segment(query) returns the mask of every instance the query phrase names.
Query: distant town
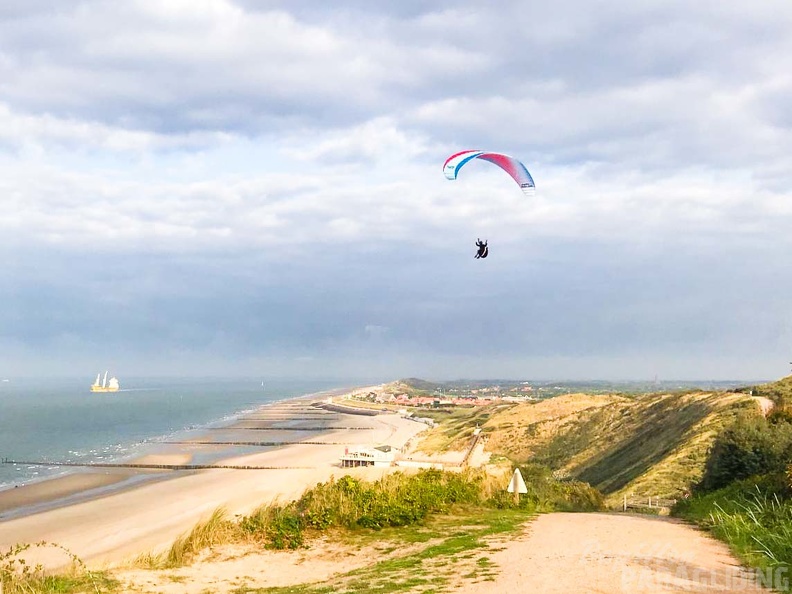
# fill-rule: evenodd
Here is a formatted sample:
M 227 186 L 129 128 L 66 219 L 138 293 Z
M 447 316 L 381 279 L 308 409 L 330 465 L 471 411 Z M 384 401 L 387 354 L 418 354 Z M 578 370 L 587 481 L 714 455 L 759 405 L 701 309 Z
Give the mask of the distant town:
M 611 394 L 618 393 L 627 395 L 697 389 L 708 390 L 726 390 L 740 387 L 740 382 L 718 381 L 651 381 L 643 382 L 577 381 L 481 380 L 460 380 L 438 383 L 415 378 L 410 378 L 375 387 L 351 392 L 350 398 L 363 402 L 400 406 L 442 407 L 453 406 L 482 406 L 499 402 L 519 402 L 544 399 L 564 394 L 580 393 L 593 394 Z

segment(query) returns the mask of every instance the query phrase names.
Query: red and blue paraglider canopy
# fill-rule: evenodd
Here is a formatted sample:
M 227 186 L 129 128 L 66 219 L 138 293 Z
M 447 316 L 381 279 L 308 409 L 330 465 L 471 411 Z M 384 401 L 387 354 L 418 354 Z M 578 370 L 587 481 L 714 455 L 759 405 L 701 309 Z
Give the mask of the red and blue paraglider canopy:
M 515 181 L 526 195 L 533 195 L 535 191 L 535 185 L 533 179 L 525 166 L 519 160 L 504 154 L 474 150 L 466 150 L 450 156 L 444 163 L 443 171 L 446 178 L 450 180 L 455 180 L 460 169 L 473 159 L 480 159 L 493 163 L 508 173 Z

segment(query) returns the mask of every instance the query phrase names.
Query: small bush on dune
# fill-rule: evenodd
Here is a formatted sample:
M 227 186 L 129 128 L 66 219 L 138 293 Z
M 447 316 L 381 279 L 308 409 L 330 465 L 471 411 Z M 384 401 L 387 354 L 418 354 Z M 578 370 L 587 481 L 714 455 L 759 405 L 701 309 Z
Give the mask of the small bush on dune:
M 505 509 L 517 507 L 534 512 L 567 511 L 596 511 L 604 509 L 604 497 L 598 490 L 583 482 L 577 481 L 560 481 L 554 477 L 550 469 L 542 465 L 528 464 L 519 467 L 527 487 L 527 493 L 520 496 L 519 504 L 515 504 L 513 494 L 509 493 L 502 489 L 494 493 L 490 499 L 489 504 L 500 509 Z
M 296 512 L 293 505 L 282 508 L 276 508 L 271 515 L 269 524 L 267 525 L 265 535 L 265 540 L 267 548 L 278 549 L 296 549 L 303 546 L 304 541 L 303 532 L 303 525 L 300 517 Z
M 332 527 L 352 529 L 358 528 L 375 529 L 412 525 L 423 522 L 431 514 L 448 512 L 456 504 L 488 506 L 504 509 L 514 507 L 512 496 L 505 493 L 503 480 L 479 470 L 456 473 L 437 470 L 424 470 L 412 475 L 397 473 L 390 474 L 374 482 L 366 482 L 349 476 L 319 484 L 305 492 L 300 499 L 285 506 L 274 505 L 260 508 L 252 514 L 241 519 L 239 526 L 246 537 L 263 543 L 271 549 L 302 547 L 304 530 L 325 530 Z M 519 508 L 531 511 L 602 509 L 602 497 L 599 492 L 584 483 L 571 482 L 561 483 L 555 480 L 549 470 L 536 466 L 526 466 L 523 471 L 530 492 L 522 498 Z
M 298 500 L 289 503 L 264 505 L 236 521 L 228 518 L 224 509 L 217 509 L 208 520 L 199 524 L 189 533 L 176 541 L 165 556 L 139 556 L 137 564 L 146 567 L 174 567 L 188 563 L 201 551 L 209 547 L 236 542 L 255 542 L 271 549 L 295 549 L 304 546 L 306 530 L 322 531 L 331 528 L 359 529 L 378 529 L 421 524 L 431 514 L 451 512 L 454 505 L 469 505 L 502 509 L 519 508 L 531 512 L 559 510 L 597 510 L 603 507 L 603 495 L 585 483 L 556 481 L 548 469 L 534 465 L 521 467 L 530 493 L 521 498 L 519 506 L 515 505 L 512 495 L 505 492 L 506 478 L 492 475 L 482 470 L 470 470 L 460 473 L 436 470 L 422 470 L 415 474 L 391 473 L 372 483 L 349 476 L 319 484 L 305 492 Z
M 480 503 L 480 481 L 476 477 L 433 470 L 427 470 L 411 476 L 398 473 L 388 475 L 373 483 L 366 483 L 348 476 L 326 483 L 321 483 L 304 494 L 295 506 L 306 527 L 320 529 L 335 526 L 350 528 L 361 527 L 378 529 L 390 526 L 404 526 L 422 521 L 428 514 L 446 511 L 450 505 L 458 503 Z
M 603 509 L 605 505 L 605 501 L 602 493 L 587 483 L 578 481 L 568 481 L 560 484 L 561 496 L 556 500 L 555 505 L 556 510 L 561 511 L 598 511 Z
M 785 413 L 777 413 L 767 419 L 757 416 L 743 416 L 738 418 L 732 426 L 722 431 L 715 441 L 706 464 L 704 474 L 701 481 L 697 487 L 697 491 L 708 491 L 720 489 L 733 482 L 759 475 L 782 473 L 792 458 L 792 423 Z
M 295 549 L 301 547 L 304 541 L 303 534 L 303 524 L 294 503 L 285 506 L 273 505 L 260 507 L 249 516 L 243 517 L 238 524 L 242 533 L 247 537 L 264 544 L 265 548 L 282 549 Z

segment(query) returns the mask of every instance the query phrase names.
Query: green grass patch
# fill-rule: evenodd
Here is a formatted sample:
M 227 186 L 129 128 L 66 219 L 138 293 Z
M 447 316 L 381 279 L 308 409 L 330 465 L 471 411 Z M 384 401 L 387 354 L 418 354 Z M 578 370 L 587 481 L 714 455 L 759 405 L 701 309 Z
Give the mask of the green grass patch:
M 363 481 L 348 475 L 319 484 L 308 490 L 297 500 L 284 505 L 274 504 L 259 507 L 249 515 L 231 520 L 222 509 L 217 509 L 209 519 L 195 526 L 191 532 L 178 539 L 166 554 L 157 556 L 150 554 L 139 556 L 134 565 L 150 569 L 174 568 L 191 563 L 201 551 L 217 546 L 235 543 L 254 543 L 269 549 L 297 549 L 305 546 L 306 538 L 330 531 L 345 531 L 356 539 L 364 538 L 361 532 L 375 533 L 392 528 L 406 528 L 400 538 L 422 543 L 431 537 L 420 527 L 432 516 L 446 514 L 452 509 L 469 507 L 508 509 L 516 508 L 511 495 L 505 492 L 506 478 L 491 475 L 480 469 L 470 469 L 462 473 L 433 470 L 422 470 L 415 474 L 391 473 L 374 482 Z M 519 508 L 530 513 L 558 510 L 588 511 L 602 509 L 604 500 L 599 492 L 584 483 L 555 480 L 548 469 L 527 465 L 522 470 L 529 492 L 521 498 Z
M 792 501 L 788 497 L 787 487 L 779 476 L 768 476 L 733 483 L 727 487 L 710 493 L 696 495 L 688 500 L 679 503 L 674 510 L 674 515 L 694 522 L 728 544 L 738 557 L 747 565 L 758 570 L 760 578 L 768 585 L 785 592 L 792 591 L 788 583 L 792 568 Z
M 370 594 L 384 594 L 408 592 L 437 592 L 460 580 L 492 580 L 496 569 L 492 561 L 480 552 L 490 550 L 491 538 L 505 538 L 517 533 L 532 515 L 529 511 L 522 509 L 496 510 L 460 506 L 453 515 L 442 515 L 431 520 L 422 528 L 429 544 L 419 550 L 403 556 L 382 560 L 367 567 L 351 571 L 328 582 L 285 587 L 267 588 L 240 587 L 236 594 L 323 594 L 328 592 Z M 413 542 L 411 531 L 404 528 L 394 528 L 387 531 L 382 531 L 380 535 L 397 541 L 406 536 L 404 543 Z

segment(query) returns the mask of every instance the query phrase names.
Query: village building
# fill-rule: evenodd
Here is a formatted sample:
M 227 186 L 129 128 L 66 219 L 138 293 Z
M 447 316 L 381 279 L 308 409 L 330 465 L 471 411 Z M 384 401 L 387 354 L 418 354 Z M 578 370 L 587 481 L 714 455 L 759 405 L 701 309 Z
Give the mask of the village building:
M 371 448 L 360 446 L 353 448 L 345 448 L 345 452 L 341 459 L 341 466 L 346 468 L 351 467 L 369 466 L 382 467 L 388 467 L 393 464 L 395 457 L 395 450 L 389 445 L 384 445 Z

